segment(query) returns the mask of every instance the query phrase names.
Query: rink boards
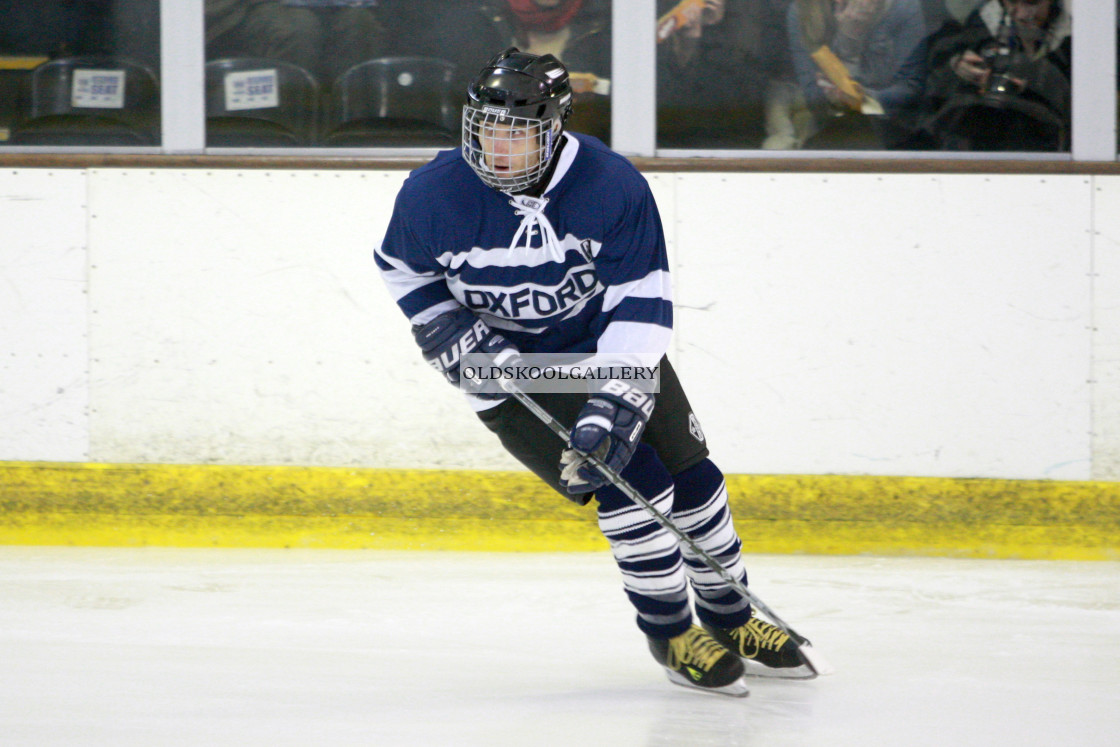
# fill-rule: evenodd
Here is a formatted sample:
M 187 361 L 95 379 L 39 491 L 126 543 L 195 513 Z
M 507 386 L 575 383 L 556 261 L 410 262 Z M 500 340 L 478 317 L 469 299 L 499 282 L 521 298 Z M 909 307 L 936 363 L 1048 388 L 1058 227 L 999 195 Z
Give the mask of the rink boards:
M 0 172 L 0 222 L 8 230 L 0 255 L 0 542 L 57 544 L 431 548 L 529 551 L 603 548 L 592 514 L 535 485 L 417 353 L 407 324 L 381 285 L 371 258 L 406 170 L 255 170 L 183 168 L 21 169 Z M 750 550 L 758 552 L 912 553 L 990 557 L 1115 558 L 1120 541 L 1120 473 L 1120 176 L 1066 174 L 682 173 L 647 173 L 664 222 L 675 287 L 673 357 L 719 466 L 728 474 L 736 521 Z
M 594 509 L 575 506 L 522 472 L 51 463 L 0 463 L 0 544 L 147 546 L 357 548 L 536 552 L 607 549 L 595 523 Z M 863 476 L 727 476 L 735 522 L 750 553 L 890 554 L 1037 559 L 1120 560 L 1120 483 Z

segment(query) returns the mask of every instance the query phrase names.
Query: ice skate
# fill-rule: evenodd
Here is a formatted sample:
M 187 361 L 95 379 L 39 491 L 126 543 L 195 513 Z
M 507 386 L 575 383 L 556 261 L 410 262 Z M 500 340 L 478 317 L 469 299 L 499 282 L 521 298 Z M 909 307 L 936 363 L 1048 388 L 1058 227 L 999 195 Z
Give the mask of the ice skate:
M 664 666 L 671 682 L 686 687 L 743 698 L 749 694 L 743 678 L 744 667 L 734 655 L 718 643 L 701 627 L 693 625 L 688 631 L 671 639 L 648 638 L 650 649 L 655 659 Z
M 800 679 L 814 678 L 819 673 L 807 664 L 799 651 L 797 643 L 779 628 L 757 617 L 752 614 L 747 623 L 736 628 L 726 629 L 704 624 L 704 627 L 713 639 L 738 656 L 742 662 L 747 676 Z

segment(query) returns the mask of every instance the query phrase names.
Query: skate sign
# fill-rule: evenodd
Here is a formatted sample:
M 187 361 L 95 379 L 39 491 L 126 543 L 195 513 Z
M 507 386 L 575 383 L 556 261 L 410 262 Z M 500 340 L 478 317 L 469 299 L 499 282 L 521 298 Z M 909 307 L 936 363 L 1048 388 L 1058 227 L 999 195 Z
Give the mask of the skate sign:
M 120 109 L 124 108 L 125 70 L 118 70 L 77 69 L 73 74 L 71 92 L 71 107 L 78 108 Z
M 230 72 L 224 77 L 226 111 L 250 110 L 276 107 L 279 105 L 278 78 L 277 70 L 274 68 L 249 71 Z

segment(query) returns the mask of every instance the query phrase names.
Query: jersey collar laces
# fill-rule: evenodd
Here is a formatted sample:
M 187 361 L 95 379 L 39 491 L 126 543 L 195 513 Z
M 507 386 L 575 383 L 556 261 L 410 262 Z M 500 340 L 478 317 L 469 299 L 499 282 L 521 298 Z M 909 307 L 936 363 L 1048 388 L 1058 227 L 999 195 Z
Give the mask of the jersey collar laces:
M 539 231 L 541 238 L 541 248 L 545 249 L 551 256 L 561 256 L 563 252 L 559 239 L 550 221 L 544 214 L 544 210 L 549 201 L 547 197 L 532 197 L 521 195 L 510 195 L 510 205 L 514 207 L 517 214 L 522 220 L 510 244 L 510 248 L 517 248 L 520 240 L 524 239 L 523 247 L 533 249 L 533 235 Z

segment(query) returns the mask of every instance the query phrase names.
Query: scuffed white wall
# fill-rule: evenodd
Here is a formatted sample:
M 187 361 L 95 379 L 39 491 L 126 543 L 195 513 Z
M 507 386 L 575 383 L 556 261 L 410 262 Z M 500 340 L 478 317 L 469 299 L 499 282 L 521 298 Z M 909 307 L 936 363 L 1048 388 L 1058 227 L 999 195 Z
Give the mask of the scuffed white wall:
M 81 461 L 89 458 L 88 397 L 89 368 L 88 332 L 86 173 L 79 171 L 0 171 L 0 460 L 33 460 Z
M 692 174 L 649 174 L 667 230 L 678 306 L 673 355 L 721 465 L 727 472 L 896 474 L 1067 479 L 1120 478 L 1120 218 L 1120 178 L 952 175 Z M 370 258 L 405 172 L 214 171 L 97 169 L 86 172 L 0 172 L 0 195 L 39 194 L 44 206 L 2 200 L 0 218 L 18 234 L 0 249 L 1 374 L 0 459 L 34 459 L 516 469 L 450 388 L 421 362 L 404 319 L 388 299 Z M 29 305 L 12 287 L 52 301 Z M 49 392 L 68 391 L 65 408 Z M 65 250 L 76 245 L 80 264 Z
M 93 289 L 92 457 L 100 461 L 339 464 L 386 466 L 459 466 L 492 460 L 471 413 L 465 412 L 456 392 L 432 374 L 417 353 L 405 319 L 385 293 L 371 258 L 406 172 L 140 171 L 94 171 L 91 285 Z
M 1094 341 L 1092 363 L 1093 397 L 1093 477 L 1104 480 L 1120 480 L 1120 177 L 1098 178 L 1094 181 L 1092 238 L 1094 243 L 1093 264 L 1093 333 Z
M 692 402 L 717 439 L 716 454 L 742 472 L 853 472 L 873 474 L 1081 478 L 1090 472 L 1090 235 L 1090 185 L 1087 177 L 936 176 L 695 174 L 680 179 L 676 204 L 679 240 L 680 335 L 686 380 L 702 382 Z

